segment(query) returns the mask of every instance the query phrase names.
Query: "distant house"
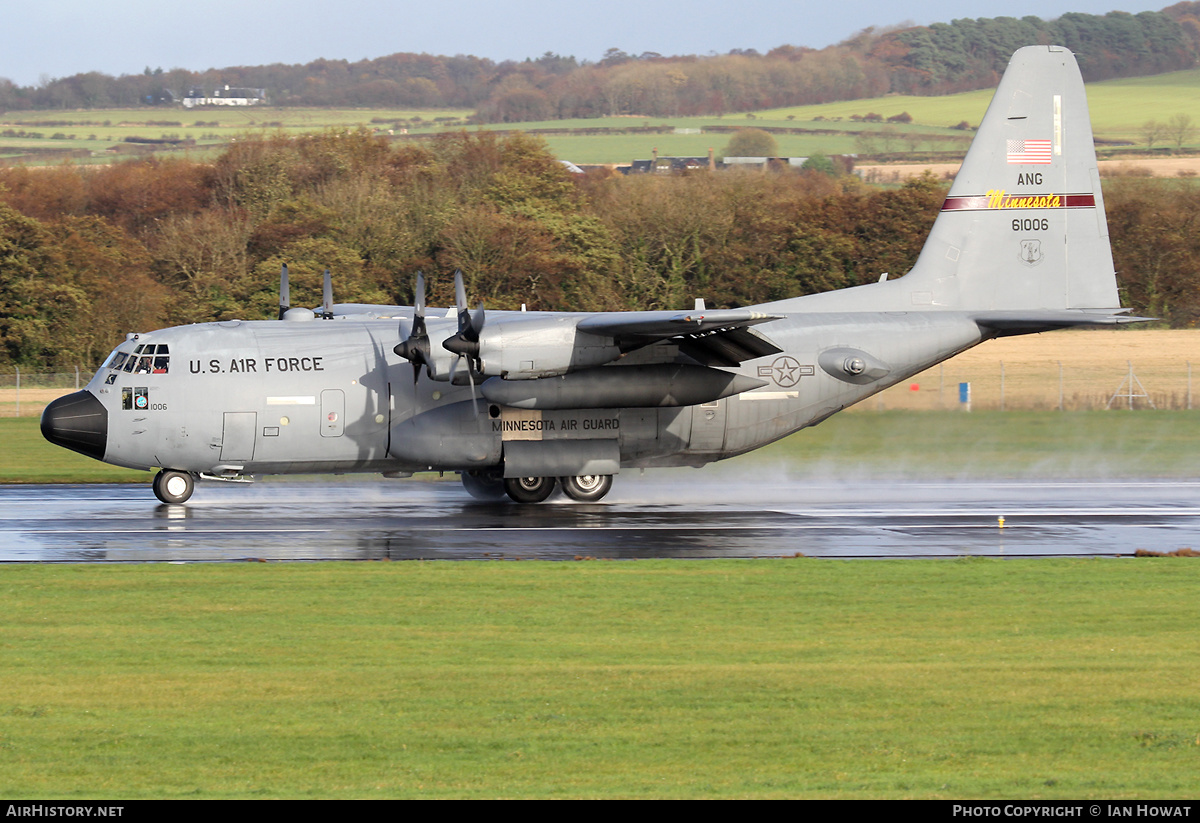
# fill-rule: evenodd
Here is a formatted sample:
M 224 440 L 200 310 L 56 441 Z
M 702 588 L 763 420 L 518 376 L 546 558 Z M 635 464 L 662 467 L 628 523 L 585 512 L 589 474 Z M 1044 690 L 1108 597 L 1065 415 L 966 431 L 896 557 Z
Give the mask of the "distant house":
M 716 160 L 711 149 L 708 157 L 661 157 L 657 155 L 648 160 L 635 160 L 628 166 L 619 166 L 618 170 L 625 174 L 660 174 L 683 173 L 700 169 L 723 170 L 734 168 L 748 168 L 768 170 L 778 170 L 786 168 L 800 168 L 806 161 L 808 157 L 727 157 L 720 161 Z
M 743 157 L 725 157 L 724 162 L 726 167 L 744 167 L 775 170 L 786 167 L 798 168 L 803 166 L 809 157 L 775 157 L 745 156 Z
M 248 106 L 266 103 L 266 89 L 235 88 L 225 85 L 223 89 L 218 89 L 209 94 L 200 89 L 189 89 L 187 95 L 182 99 L 182 103 L 185 108 L 192 108 L 202 106 Z
M 682 173 L 702 169 L 714 170 L 719 167 L 711 148 L 707 157 L 660 157 L 655 148 L 652 159 L 646 160 L 633 160 L 630 166 L 619 166 L 618 170 L 625 174 L 637 174 L 654 173 L 661 174 Z

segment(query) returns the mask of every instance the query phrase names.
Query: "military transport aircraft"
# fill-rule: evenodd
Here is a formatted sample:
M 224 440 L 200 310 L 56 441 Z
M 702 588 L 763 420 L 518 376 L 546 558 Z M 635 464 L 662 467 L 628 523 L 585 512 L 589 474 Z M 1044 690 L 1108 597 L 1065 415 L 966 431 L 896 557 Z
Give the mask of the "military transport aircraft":
M 328 280 L 321 309 L 288 308 L 286 271 L 282 279 L 280 320 L 204 323 L 127 336 L 84 389 L 48 405 L 40 425 L 47 440 L 106 462 L 136 469 L 159 468 L 152 489 L 165 504 L 186 502 L 197 479 L 247 482 L 256 474 L 378 472 L 390 478 L 427 470 L 459 472 L 468 493 L 538 503 L 559 487 L 573 500 L 600 500 L 621 468 L 700 465 L 748 452 L 810 425 L 992 337 L 1133 321 L 1120 309 L 1084 87 L 1073 53 L 1061 47 L 1035 46 L 1014 54 L 914 269 L 901 278 L 739 309 L 708 310 L 699 299 L 692 310 L 596 313 L 470 312 L 460 276 L 456 278 L 457 307 L 427 310 L 420 276 L 415 307 L 332 304 Z

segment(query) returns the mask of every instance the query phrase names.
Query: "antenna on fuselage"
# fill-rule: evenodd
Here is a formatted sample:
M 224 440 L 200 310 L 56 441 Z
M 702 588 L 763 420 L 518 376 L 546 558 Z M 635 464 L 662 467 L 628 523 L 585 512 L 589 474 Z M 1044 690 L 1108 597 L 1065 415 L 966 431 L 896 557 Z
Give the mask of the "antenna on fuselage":
M 323 296 L 321 317 L 324 319 L 332 319 L 334 315 L 332 311 L 333 300 L 332 295 L 332 283 L 330 270 L 325 268 L 323 278 Z
M 281 270 L 281 274 L 279 296 L 279 310 L 278 319 L 282 320 L 285 314 L 290 307 L 290 298 L 289 275 L 287 264 L 283 264 Z

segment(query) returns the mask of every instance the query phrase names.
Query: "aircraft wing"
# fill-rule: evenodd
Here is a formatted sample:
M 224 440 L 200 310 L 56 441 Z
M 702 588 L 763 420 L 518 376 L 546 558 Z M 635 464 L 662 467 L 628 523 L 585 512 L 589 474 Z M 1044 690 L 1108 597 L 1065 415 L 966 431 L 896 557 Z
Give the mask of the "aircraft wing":
M 704 365 L 734 367 L 747 360 L 779 353 L 783 350 L 763 335 L 749 327 L 781 318 L 781 315 L 771 315 L 744 309 L 726 310 L 701 310 L 690 312 L 652 311 L 644 312 L 609 312 L 592 315 L 580 321 L 576 327 L 579 331 L 612 339 L 624 352 L 659 342 L 668 340 L 678 345 L 681 351 Z

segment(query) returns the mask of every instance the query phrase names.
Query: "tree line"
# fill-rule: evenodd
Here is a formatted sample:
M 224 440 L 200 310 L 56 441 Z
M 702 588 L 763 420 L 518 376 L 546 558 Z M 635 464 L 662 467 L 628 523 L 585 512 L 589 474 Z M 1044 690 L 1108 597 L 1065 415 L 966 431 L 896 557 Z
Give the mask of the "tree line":
M 1127 13 L 1114 11 L 1102 16 L 1070 12 L 1051 22 L 1031 16 L 1021 18 L 965 19 L 896 31 L 881 37 L 868 49 L 872 56 L 887 66 L 892 92 L 922 95 L 944 94 L 994 86 L 1015 50 L 1025 45 L 1058 44 L 1075 52 L 1085 81 L 1091 82 L 1115 78 L 1150 75 L 1195 67 L 1200 48 L 1200 2 L 1181 2 L 1160 12 Z
M 237 143 L 211 165 L 153 157 L 102 167 L 9 168 L 0 170 L 0 366 L 43 368 L 97 363 L 126 333 L 191 322 L 274 317 L 280 265 L 291 268 L 293 305 L 319 305 L 323 269 L 334 271 L 337 301 L 411 305 L 416 271 L 429 277 L 431 305 L 453 304 L 451 272 L 462 269 L 472 298 L 496 309 L 601 310 L 684 308 L 701 296 L 712 306 L 744 305 L 876 281 L 882 272 L 903 273 L 912 266 L 946 194 L 945 184 L 927 176 L 893 189 L 875 188 L 833 169 L 775 173 L 702 171 L 680 175 L 569 174 L 538 139 L 522 134 L 461 133 L 396 148 L 364 131 Z M 1124 299 L 1135 311 L 1160 316 L 1176 326 L 1194 326 L 1200 317 L 1200 190 L 1186 182 L 1130 178 L 1106 182 L 1112 239 Z
M 1060 44 L 1076 52 L 1086 81 L 1152 74 L 1195 66 L 1200 52 L 1200 2 L 1180 2 L 1159 12 L 1091 14 L 1070 13 L 1050 22 L 1035 17 L 964 20 L 886 31 L 868 28 L 843 43 L 820 50 L 784 45 L 761 54 L 752 49 L 711 56 L 665 56 L 651 52 L 633 56 L 615 48 L 593 63 L 548 52 L 535 60 L 494 62 L 486 58 L 403 53 L 362 61 L 319 59 L 303 65 L 240 66 L 199 72 L 146 68 L 142 74 L 117 77 L 91 71 L 25 88 L 0 78 L 0 110 L 102 108 L 167 104 L 194 88 L 210 91 L 223 85 L 268 89 L 270 104 L 282 106 L 353 106 L 399 108 L 470 108 L 479 122 L 492 123 L 634 114 L 648 116 L 703 116 L 877 96 L 888 93 L 942 94 L 994 86 L 1014 49 L 1030 44 Z

